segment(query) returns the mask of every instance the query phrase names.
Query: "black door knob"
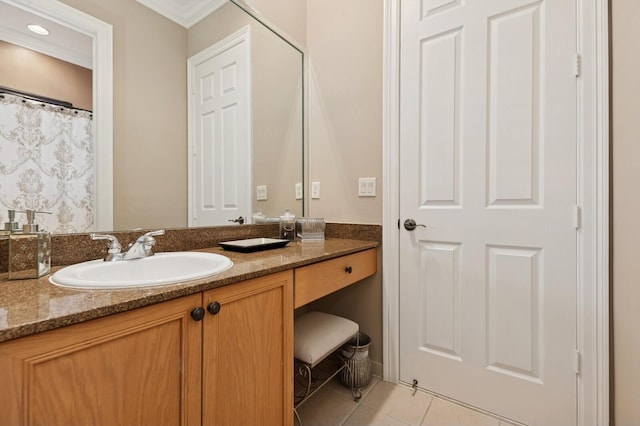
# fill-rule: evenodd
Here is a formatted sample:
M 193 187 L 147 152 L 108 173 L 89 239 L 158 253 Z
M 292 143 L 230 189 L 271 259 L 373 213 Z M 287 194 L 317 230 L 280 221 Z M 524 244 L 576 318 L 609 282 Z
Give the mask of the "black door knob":
M 347 266 L 346 268 L 345 266 L 345 272 L 347 272 L 349 274 L 353 273 L 352 272 L 352 268 L 351 266 Z
M 426 228 L 426 226 L 422 224 L 417 224 L 414 219 L 406 219 L 404 222 L 404 228 L 409 231 L 412 231 L 416 229 L 416 227 L 422 227 Z
M 212 302 L 208 304 L 207 309 L 207 310 L 210 314 L 215 315 L 220 312 L 221 306 L 219 302 Z
M 205 314 L 205 312 L 203 308 L 201 307 L 195 307 L 197 308 L 193 308 L 190 313 L 191 317 L 196 321 L 199 321 L 203 319 Z

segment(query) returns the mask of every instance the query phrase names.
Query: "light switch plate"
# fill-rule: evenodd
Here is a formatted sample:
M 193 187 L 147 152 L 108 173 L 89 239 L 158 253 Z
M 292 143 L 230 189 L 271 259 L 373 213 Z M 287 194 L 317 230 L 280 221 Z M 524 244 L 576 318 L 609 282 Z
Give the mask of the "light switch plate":
M 311 198 L 314 199 L 320 199 L 320 182 L 312 182 L 311 185 Z
M 296 183 L 295 186 L 295 199 L 297 200 L 301 200 L 303 197 L 303 187 L 302 183 Z
M 260 186 L 256 186 L 256 200 L 258 201 L 262 201 L 267 200 L 267 186 L 265 185 L 258 185 Z
M 372 178 L 359 178 L 358 195 L 361 197 L 376 197 L 376 178 L 374 177 Z

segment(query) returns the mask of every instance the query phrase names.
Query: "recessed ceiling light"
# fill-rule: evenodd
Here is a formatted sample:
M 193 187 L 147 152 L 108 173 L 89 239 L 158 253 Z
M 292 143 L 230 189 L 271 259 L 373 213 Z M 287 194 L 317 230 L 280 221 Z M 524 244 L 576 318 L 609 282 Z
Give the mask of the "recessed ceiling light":
M 31 31 L 37 34 L 42 35 L 48 35 L 49 33 L 49 31 L 45 28 L 39 25 L 35 24 L 26 25 L 28 26 L 26 27 Z

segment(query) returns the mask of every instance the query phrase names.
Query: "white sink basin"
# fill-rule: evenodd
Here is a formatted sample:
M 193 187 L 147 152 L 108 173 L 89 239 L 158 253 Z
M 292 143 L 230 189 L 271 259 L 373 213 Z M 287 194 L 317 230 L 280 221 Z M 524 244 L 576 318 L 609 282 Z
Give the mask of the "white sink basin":
M 234 265 L 229 258 L 219 254 L 199 252 L 170 252 L 168 253 L 159 253 L 146 258 L 125 261 L 107 262 L 100 260 L 90 261 L 68 266 L 56 272 L 49 278 L 50 282 L 58 286 L 88 289 L 101 289 L 132 288 L 167 285 L 202 278 L 222 272 Z

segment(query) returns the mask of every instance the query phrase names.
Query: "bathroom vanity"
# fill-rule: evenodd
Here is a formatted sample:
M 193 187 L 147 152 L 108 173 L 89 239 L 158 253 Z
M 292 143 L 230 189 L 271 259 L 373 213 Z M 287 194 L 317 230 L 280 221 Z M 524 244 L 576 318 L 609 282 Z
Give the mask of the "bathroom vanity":
M 320 243 L 293 242 L 284 248 L 256 253 L 229 253 L 216 248 L 202 250 L 225 254 L 234 261 L 233 268 L 211 278 L 169 286 L 130 290 L 71 290 L 53 286 L 44 278 L 19 282 L 0 282 L 0 309 L 6 309 L 7 319 L 0 329 L 0 359 L 0 398 L 4 401 L 3 420 L 9 424 L 132 424 L 293 425 L 293 323 L 294 309 L 374 274 L 377 268 L 377 242 L 342 239 L 329 239 Z

